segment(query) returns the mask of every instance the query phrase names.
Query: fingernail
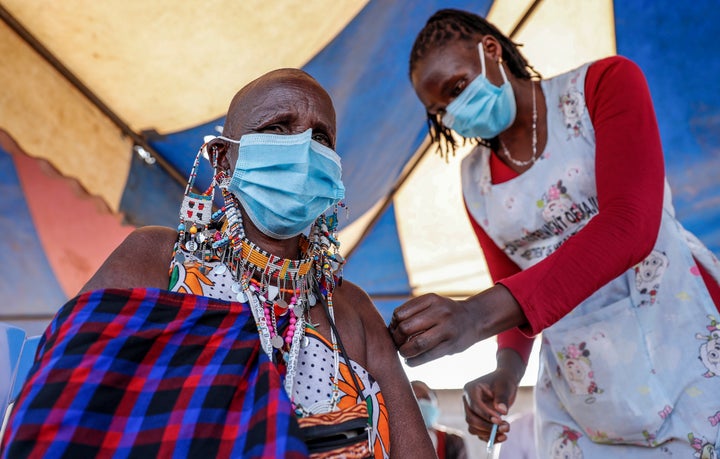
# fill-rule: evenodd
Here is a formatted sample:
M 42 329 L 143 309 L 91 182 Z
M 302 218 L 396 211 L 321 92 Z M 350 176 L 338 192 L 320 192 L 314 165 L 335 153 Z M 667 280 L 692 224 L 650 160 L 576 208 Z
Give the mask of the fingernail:
M 506 412 L 507 414 L 507 406 L 503 403 L 499 403 L 497 407 L 499 412 L 500 411 L 505 414 Z

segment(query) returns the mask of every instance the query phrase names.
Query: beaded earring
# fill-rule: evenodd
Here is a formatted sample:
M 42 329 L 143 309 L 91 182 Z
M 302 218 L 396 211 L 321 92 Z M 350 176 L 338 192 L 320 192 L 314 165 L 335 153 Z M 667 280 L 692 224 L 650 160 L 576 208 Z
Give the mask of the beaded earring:
M 199 150 L 195 158 L 191 172 L 184 193 L 179 215 L 180 222 L 177 229 L 179 250 L 176 251 L 176 259 L 180 262 L 184 262 L 186 252 L 200 260 L 207 261 L 212 257 L 212 237 L 217 233 L 211 230 L 211 223 L 215 216 L 212 209 L 216 185 L 218 177 L 217 167 L 218 151 L 214 146 L 210 159 L 213 169 L 213 178 L 207 189 L 199 194 L 193 191 L 201 156 L 207 156 L 207 144 L 204 144 Z M 205 267 L 201 266 L 201 271 L 205 273 Z
M 338 218 L 338 207 L 346 208 L 344 203 L 340 202 L 334 206 L 332 215 L 321 214 L 315 221 L 310 231 L 310 251 L 313 261 L 313 270 L 315 283 L 319 292 L 326 300 L 328 316 L 330 321 L 335 322 L 333 302 L 333 295 L 336 285 L 342 285 L 342 268 L 345 262 L 339 251 L 340 243 L 337 238 Z M 329 411 L 334 411 L 340 398 L 339 391 L 339 349 L 333 327 L 330 328 L 330 335 L 333 355 L 334 371 L 331 397 L 329 401 Z M 312 409 L 305 413 L 296 409 L 296 413 L 300 416 L 304 414 L 312 414 Z
M 342 268 L 345 262 L 344 258 L 340 255 L 339 251 L 340 243 L 337 238 L 338 222 L 338 207 L 346 208 L 345 204 L 342 201 L 334 206 L 332 214 L 328 215 L 322 214 L 315 221 L 310 232 L 310 252 L 314 261 L 314 269 L 316 281 L 321 288 L 322 294 L 332 293 L 335 283 L 335 277 L 341 284 L 342 274 Z

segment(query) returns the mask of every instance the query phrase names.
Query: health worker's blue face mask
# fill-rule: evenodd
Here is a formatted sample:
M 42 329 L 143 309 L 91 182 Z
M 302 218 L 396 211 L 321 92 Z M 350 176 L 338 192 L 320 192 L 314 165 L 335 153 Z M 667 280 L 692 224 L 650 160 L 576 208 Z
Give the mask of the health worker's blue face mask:
M 331 149 L 311 139 L 313 130 L 309 129 L 303 133 L 294 135 L 260 134 L 247 134 L 242 136 L 239 141 L 220 137 L 226 140 L 239 144 L 238 159 L 228 188 L 238 199 L 249 217 L 257 228 L 267 236 L 277 239 L 288 239 L 301 233 L 329 208 L 344 198 L 344 186 L 341 179 L 341 165 L 339 156 Z
M 480 42 L 478 46 L 482 69 L 482 73 L 475 78 L 446 108 L 446 112 L 442 118 L 443 124 L 452 129 L 462 136 L 468 138 L 479 137 L 485 139 L 491 139 L 498 135 L 512 124 L 516 115 L 516 107 L 513 89 L 506 76 L 502 63 L 498 64 L 504 81 L 502 86 L 498 87 L 494 85 L 487 79 L 484 52 Z

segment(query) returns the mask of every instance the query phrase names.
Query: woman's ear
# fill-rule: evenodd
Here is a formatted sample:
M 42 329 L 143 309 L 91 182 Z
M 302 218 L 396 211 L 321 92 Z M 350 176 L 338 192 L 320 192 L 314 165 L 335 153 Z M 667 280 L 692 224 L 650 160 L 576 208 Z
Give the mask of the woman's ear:
M 489 58 L 496 62 L 502 59 L 502 55 L 503 51 L 502 47 L 499 42 L 494 36 L 488 34 L 483 36 L 481 40 L 483 47 L 484 51 Z
M 231 171 L 231 162 L 228 157 L 229 145 L 224 139 L 216 138 L 210 141 L 209 141 L 206 147 L 210 158 L 210 162 L 212 163 L 216 161 L 219 168 L 226 171 Z M 217 159 L 213 159 L 216 155 Z

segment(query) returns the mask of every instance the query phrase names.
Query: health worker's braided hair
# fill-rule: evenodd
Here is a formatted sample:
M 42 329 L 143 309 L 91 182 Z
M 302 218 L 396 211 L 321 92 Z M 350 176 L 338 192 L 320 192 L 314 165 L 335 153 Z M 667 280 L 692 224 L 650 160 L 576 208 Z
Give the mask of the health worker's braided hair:
M 529 79 L 540 74 L 530 65 L 518 49 L 518 45 L 511 40 L 485 19 L 473 13 L 454 9 L 442 9 L 433 14 L 428 20 L 416 38 L 410 54 L 409 67 L 409 75 L 415 70 L 418 61 L 422 60 L 430 50 L 443 46 L 452 41 L 470 41 L 476 44 L 481 35 L 490 35 L 497 39 L 502 48 L 502 58 L 506 62 L 511 73 L 516 77 L 522 79 Z M 440 150 L 443 145 L 454 153 L 457 146 L 451 130 L 442 124 L 440 115 L 427 113 L 427 120 L 430 136 L 433 142 L 437 144 Z M 476 139 L 481 143 L 494 149 L 498 147 L 497 138 L 491 139 Z

